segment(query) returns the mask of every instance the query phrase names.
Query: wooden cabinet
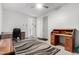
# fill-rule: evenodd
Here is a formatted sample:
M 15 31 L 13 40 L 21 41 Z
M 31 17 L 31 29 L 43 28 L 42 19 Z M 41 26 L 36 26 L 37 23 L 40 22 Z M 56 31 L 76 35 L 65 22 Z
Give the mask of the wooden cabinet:
M 72 37 L 66 37 L 65 40 L 65 50 L 73 52 L 73 46 L 74 48 L 73 43 Z
M 51 33 L 51 44 L 55 45 L 55 40 L 54 39 L 55 37 L 53 33 Z
M 62 44 L 64 44 L 65 50 L 72 52 L 74 51 L 74 47 L 75 39 L 75 29 L 54 29 L 51 33 L 51 44 L 53 45 L 57 45 L 61 42 L 59 42 L 59 37 L 62 36 L 64 37 L 64 41 L 66 41 Z

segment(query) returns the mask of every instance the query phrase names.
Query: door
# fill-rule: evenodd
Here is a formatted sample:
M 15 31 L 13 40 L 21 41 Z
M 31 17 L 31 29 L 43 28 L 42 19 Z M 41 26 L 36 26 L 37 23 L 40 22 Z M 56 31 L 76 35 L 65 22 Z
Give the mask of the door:
M 43 38 L 48 38 L 48 16 L 44 16 L 46 17 L 43 17 Z
M 28 37 L 36 37 L 36 18 L 28 18 L 28 26 L 27 24 L 28 30 Z

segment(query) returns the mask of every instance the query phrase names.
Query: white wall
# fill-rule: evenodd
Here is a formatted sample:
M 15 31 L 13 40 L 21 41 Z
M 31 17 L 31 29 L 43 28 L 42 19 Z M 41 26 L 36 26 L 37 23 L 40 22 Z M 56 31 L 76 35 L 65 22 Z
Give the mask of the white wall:
M 79 4 L 70 4 L 66 5 L 57 11 L 53 12 L 48 15 L 48 28 L 49 40 L 50 43 L 50 32 L 55 28 L 76 28 L 77 29 L 76 36 L 76 41 L 75 39 L 76 43 L 76 46 L 79 45 Z
M 3 25 L 2 23 L 3 26 L 2 31 L 5 32 L 12 32 L 13 28 L 14 28 L 18 27 L 22 29 L 22 31 L 25 31 L 24 26 L 27 25 L 27 21 L 28 17 L 24 15 L 17 12 L 5 10 L 3 10 Z
M 29 28 L 28 22 L 30 25 L 30 21 L 27 20 L 30 20 L 35 19 L 33 17 L 26 15 L 22 13 L 10 10 L 3 10 L 3 15 L 2 28 L 2 32 L 12 32 L 13 30 L 13 28 L 21 28 L 21 31 L 25 31 L 26 33 L 26 38 L 28 35 L 28 29 L 29 31 L 28 26 Z
M 26 37 L 29 36 L 27 37 L 34 35 L 38 37 L 42 37 L 42 19 L 38 17 L 38 18 L 33 17 L 26 15 L 22 13 L 11 10 L 7 10 L 3 9 L 3 17 L 2 28 L 2 32 L 11 32 L 14 30 L 12 29 L 18 27 L 22 29 L 22 31 L 25 31 L 26 33 Z M 36 29 L 33 27 L 36 26 Z M 35 23 L 36 22 L 38 23 Z M 33 25 L 35 26 L 32 26 Z M 35 30 L 37 31 L 34 31 Z
M 1 35 L 2 27 L 2 4 L 0 2 L 0 33 Z
M 3 17 L 2 28 L 2 32 L 12 32 L 13 30 L 13 28 L 20 28 L 22 32 L 23 31 L 26 32 L 26 37 L 27 37 L 34 34 L 35 30 L 34 32 L 35 27 L 34 29 L 32 25 L 36 25 L 35 22 L 36 19 L 35 18 L 22 13 L 16 11 L 10 10 L 5 10 L 4 8 L 3 13 Z M 31 32 L 31 34 L 29 33 Z M 31 31 L 30 30 L 31 28 Z

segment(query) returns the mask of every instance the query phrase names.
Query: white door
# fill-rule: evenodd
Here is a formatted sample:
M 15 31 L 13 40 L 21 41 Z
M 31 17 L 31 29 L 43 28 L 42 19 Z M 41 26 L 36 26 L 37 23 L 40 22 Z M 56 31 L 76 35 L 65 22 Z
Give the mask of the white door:
M 34 18 L 28 18 L 28 26 L 27 24 L 28 30 L 28 37 L 36 37 L 36 19 Z
M 48 17 L 46 16 L 44 17 L 43 18 L 43 38 L 48 38 Z

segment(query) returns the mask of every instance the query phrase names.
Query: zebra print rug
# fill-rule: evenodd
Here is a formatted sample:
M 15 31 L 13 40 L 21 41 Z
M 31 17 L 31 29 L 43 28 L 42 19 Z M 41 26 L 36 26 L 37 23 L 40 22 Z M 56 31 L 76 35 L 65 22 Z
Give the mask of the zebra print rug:
M 22 41 L 21 41 L 17 43 L 14 44 L 15 50 L 16 50 L 15 54 L 18 55 L 54 55 L 61 50 L 57 48 L 51 46 L 46 43 L 42 42 L 38 40 L 24 40 Z

